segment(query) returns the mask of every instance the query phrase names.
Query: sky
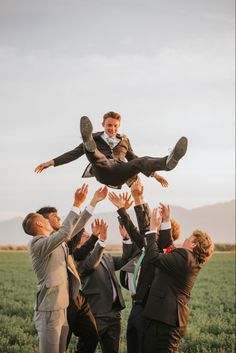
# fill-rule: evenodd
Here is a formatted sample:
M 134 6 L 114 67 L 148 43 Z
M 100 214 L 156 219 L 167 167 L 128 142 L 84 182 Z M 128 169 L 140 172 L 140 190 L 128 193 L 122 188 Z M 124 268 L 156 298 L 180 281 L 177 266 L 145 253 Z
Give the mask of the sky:
M 96 131 L 101 131 L 102 115 L 110 110 L 119 112 L 122 117 L 120 131 L 128 136 L 137 155 L 166 156 L 181 135 L 187 136 L 189 141 L 188 151 L 175 170 L 159 173 L 169 180 L 169 189 L 164 189 L 151 178 L 141 177 L 145 187 L 145 198 L 153 207 L 160 201 L 189 209 L 234 199 L 235 157 L 234 146 L 235 142 L 234 99 L 235 92 L 234 71 L 234 34 L 235 24 L 233 0 L 63 0 L 0 0 L 0 156 L 1 162 L 0 185 L 0 221 L 23 215 L 45 205 L 55 205 L 64 215 L 71 206 L 74 190 L 83 184 L 82 173 L 87 164 L 85 156 L 67 165 L 49 169 L 39 176 L 33 172 L 37 165 L 76 147 L 81 142 L 79 122 L 81 115 L 89 115 Z M 99 186 L 95 179 L 87 179 L 90 191 L 88 200 Z M 113 206 L 106 200 L 98 206 L 98 212 L 112 210 Z

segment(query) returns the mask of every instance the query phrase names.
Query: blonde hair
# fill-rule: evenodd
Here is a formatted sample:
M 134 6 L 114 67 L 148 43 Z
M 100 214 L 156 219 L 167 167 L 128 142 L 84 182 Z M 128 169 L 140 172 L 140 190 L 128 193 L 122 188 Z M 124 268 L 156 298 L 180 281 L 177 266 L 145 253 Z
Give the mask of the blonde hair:
M 25 232 L 26 233 L 30 235 L 35 236 L 36 234 L 35 219 L 40 215 L 37 213 L 29 213 L 25 218 L 22 223 L 22 226 Z
M 177 240 L 180 236 L 181 227 L 180 224 L 178 224 L 175 220 L 171 218 L 170 220 L 171 224 L 171 233 L 173 241 Z
M 196 246 L 193 250 L 194 252 L 197 256 L 200 263 L 204 263 L 205 262 L 210 258 L 214 251 L 214 244 L 211 238 L 206 232 L 199 230 L 195 230 L 192 234 L 194 237 L 194 242 L 196 245 Z
M 106 119 L 109 118 L 115 119 L 119 121 L 121 120 L 121 118 L 120 114 L 112 111 L 109 112 L 105 114 L 104 113 L 103 119 L 103 121 L 104 123 Z

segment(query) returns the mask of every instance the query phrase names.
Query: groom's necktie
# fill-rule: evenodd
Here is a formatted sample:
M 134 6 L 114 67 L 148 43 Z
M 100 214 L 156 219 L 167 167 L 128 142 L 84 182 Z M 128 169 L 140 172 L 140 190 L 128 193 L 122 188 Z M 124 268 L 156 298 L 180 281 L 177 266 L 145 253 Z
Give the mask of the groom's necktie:
M 141 265 L 142 262 L 145 254 L 145 253 L 143 249 L 140 257 L 136 265 L 134 271 L 134 275 L 133 280 L 135 291 L 137 287 L 137 284 L 139 272 Z
M 114 147 L 114 143 L 115 145 L 114 139 L 107 137 L 106 139 L 108 144 L 112 150 Z

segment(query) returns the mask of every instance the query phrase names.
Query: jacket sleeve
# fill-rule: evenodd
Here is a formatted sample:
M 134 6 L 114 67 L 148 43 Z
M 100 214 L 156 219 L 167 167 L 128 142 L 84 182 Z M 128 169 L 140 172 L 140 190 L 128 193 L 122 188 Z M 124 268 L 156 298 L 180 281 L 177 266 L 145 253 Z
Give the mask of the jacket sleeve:
M 133 223 L 125 209 L 126 208 L 122 208 L 117 211 L 122 220 L 123 223 L 131 239 L 140 249 L 142 249 L 144 245 L 144 239 L 140 234 L 138 230 Z
M 40 256 L 47 256 L 66 240 L 70 240 L 72 238 L 75 227 L 77 226 L 80 231 L 84 226 L 87 221 L 91 216 L 91 215 L 86 209 L 79 215 L 72 211 L 70 211 L 68 215 L 64 221 L 61 228 L 47 237 L 41 236 L 34 245 L 34 251 L 39 253 Z
M 146 234 L 146 240 L 145 253 L 146 261 L 147 261 L 172 276 L 181 276 L 186 270 L 187 261 L 188 255 L 187 250 L 182 248 L 176 249 L 169 253 L 165 254 L 161 253 L 158 246 L 157 235 L 156 233 Z
M 159 242 L 158 247 L 160 252 L 164 252 L 162 251 L 167 248 L 173 244 L 173 242 L 171 234 L 171 227 L 170 229 L 162 230 L 160 230 L 158 242 Z
M 93 250 L 96 243 L 98 239 L 95 235 L 92 234 L 88 240 L 79 248 L 76 248 L 73 253 L 74 258 L 76 261 L 80 261 L 85 259 L 92 250 Z
M 105 249 L 98 243 L 97 243 L 95 247 L 91 253 L 82 261 L 76 262 L 78 271 L 82 276 L 86 276 L 87 275 L 96 269 L 99 265 L 103 254 Z
M 123 242 L 122 246 L 123 250 L 122 252 L 122 256 L 112 256 L 113 261 L 114 265 L 115 271 L 120 270 L 130 259 L 130 257 L 132 253 L 133 248 L 133 244 L 126 244 Z
M 138 156 L 134 153 L 130 143 L 129 139 L 127 139 L 128 149 L 126 153 L 126 156 L 125 156 L 128 161 L 138 158 Z
M 84 151 L 83 144 L 78 145 L 76 148 L 61 155 L 53 159 L 54 161 L 54 165 L 55 167 L 61 165 L 68 163 L 77 159 L 81 157 L 84 153 Z
M 150 210 L 149 206 L 146 202 L 145 204 L 139 205 L 138 205 L 134 207 L 138 224 L 139 230 L 141 235 L 144 236 L 147 231 L 149 231 L 150 227 Z M 159 248 L 160 252 L 164 252 L 162 250 L 172 245 L 171 229 L 172 228 L 164 230 L 160 230 L 160 233 L 158 241 L 159 241 Z
M 73 237 L 67 244 L 69 251 L 70 256 L 72 254 L 73 254 L 77 247 L 77 246 L 80 242 L 82 235 L 84 231 L 84 228 L 82 228 L 82 230 Z
M 134 206 L 134 208 L 138 224 L 140 234 L 143 235 L 148 231 L 149 231 L 150 225 L 150 209 L 147 203 L 143 204 Z

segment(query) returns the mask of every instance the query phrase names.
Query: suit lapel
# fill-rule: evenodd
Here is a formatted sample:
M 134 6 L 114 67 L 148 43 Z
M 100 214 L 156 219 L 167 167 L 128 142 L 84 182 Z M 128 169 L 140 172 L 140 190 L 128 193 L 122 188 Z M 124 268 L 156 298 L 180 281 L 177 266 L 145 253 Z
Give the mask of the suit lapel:
M 76 267 L 74 263 L 73 257 L 70 254 L 68 257 L 68 270 L 76 277 L 79 282 L 80 282 L 80 278 L 77 271 Z
M 122 140 L 122 138 L 120 134 L 117 134 L 116 137 L 117 139 L 118 137 L 119 141 L 114 147 L 114 149 L 118 146 L 119 146 Z
M 101 261 L 101 262 L 103 266 L 108 272 L 110 277 L 113 282 L 114 286 L 115 285 L 117 291 L 117 286 L 116 284 L 117 280 L 115 276 L 114 278 L 114 274 L 112 270 L 111 272 L 111 264 L 109 264 L 109 260 L 110 259 L 106 258 L 107 257 L 103 255 Z
M 111 273 L 110 269 L 109 271 L 109 266 L 106 262 L 106 257 L 105 259 L 104 253 L 101 259 L 101 261 L 100 261 L 103 266 L 109 273 L 110 275 Z
M 68 263 L 68 255 L 69 253 L 67 244 L 66 244 L 64 241 L 61 245 L 63 249 L 65 256 L 66 263 Z

